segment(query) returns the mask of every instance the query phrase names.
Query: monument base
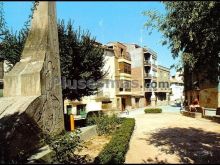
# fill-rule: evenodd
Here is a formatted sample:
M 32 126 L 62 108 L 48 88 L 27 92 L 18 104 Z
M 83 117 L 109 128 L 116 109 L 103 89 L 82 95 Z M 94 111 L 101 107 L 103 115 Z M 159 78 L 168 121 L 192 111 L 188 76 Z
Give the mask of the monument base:
M 55 123 L 57 122 L 52 120 L 55 119 L 52 114 L 56 115 L 56 113 L 50 111 L 50 109 L 47 109 L 48 111 L 43 107 L 44 100 L 42 96 L 38 97 L 39 96 L 35 96 L 25 97 L 20 96 L 16 97 L 4 97 L 0 99 L 0 147 L 0 159 L 1 163 L 20 163 L 25 162 L 28 157 L 37 149 L 44 145 L 42 142 L 43 134 L 50 134 L 49 130 L 57 132 L 62 131 L 63 126 L 62 123 Z

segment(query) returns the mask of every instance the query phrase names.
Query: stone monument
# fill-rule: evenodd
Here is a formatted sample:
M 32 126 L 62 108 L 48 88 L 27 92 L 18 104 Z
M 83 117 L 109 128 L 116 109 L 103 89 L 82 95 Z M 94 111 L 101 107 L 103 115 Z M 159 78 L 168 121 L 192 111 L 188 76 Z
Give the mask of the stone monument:
M 53 134 L 59 134 L 64 128 L 63 105 L 62 96 L 61 79 L 60 64 L 59 49 L 55 2 L 40 1 L 34 11 L 31 28 L 23 50 L 20 62 L 17 63 L 11 71 L 5 74 L 4 79 L 4 85 L 3 96 L 5 97 L 0 98 L 0 137 L 1 143 L 10 141 L 10 137 L 19 135 L 20 139 L 16 141 L 11 139 L 13 142 L 13 147 L 17 146 L 18 151 L 24 145 L 19 143 L 25 143 L 25 139 L 33 142 L 32 136 L 36 133 L 42 132 L 50 135 Z M 16 123 L 16 128 L 20 128 L 14 130 L 15 124 L 12 123 Z M 3 148 L 0 152 L 6 152 Z M 27 148 L 23 147 L 24 151 Z

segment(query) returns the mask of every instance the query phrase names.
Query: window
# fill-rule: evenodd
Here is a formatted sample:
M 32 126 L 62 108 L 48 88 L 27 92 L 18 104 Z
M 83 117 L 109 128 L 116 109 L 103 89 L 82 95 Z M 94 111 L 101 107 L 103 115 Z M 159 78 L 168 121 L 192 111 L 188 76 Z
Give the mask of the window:
M 125 80 L 123 82 L 123 86 L 125 89 L 125 91 L 131 91 L 131 81 Z
M 138 103 L 139 102 L 139 98 L 135 98 L 135 102 Z
M 121 54 L 121 58 L 123 55 L 123 49 L 121 47 L 121 53 L 120 51 Z
M 120 62 L 119 65 L 120 73 L 124 73 L 131 74 L 131 65 L 127 63 L 123 62 Z
M 68 115 L 72 114 L 72 105 L 68 105 L 66 106 L 67 112 Z
M 84 104 L 80 105 L 77 105 L 77 115 L 80 115 L 85 112 L 86 105 Z

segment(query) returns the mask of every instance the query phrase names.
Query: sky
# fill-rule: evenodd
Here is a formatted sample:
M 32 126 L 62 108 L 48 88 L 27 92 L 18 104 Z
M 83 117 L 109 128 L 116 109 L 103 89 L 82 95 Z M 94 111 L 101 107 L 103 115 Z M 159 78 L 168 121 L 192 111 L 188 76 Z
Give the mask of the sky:
M 166 11 L 162 3 L 154 1 L 138 2 L 133 1 L 121 2 L 117 1 L 115 2 L 111 1 L 107 2 L 95 1 L 91 2 L 69 1 L 59 1 L 56 2 L 57 12 L 57 19 L 64 19 L 66 23 L 70 18 L 73 22 L 73 24 L 76 29 L 80 26 L 83 30 L 89 30 L 92 36 L 96 37 L 97 41 L 103 44 L 105 44 L 111 41 L 117 41 L 127 43 L 133 43 L 137 44 L 141 46 L 146 46 L 154 50 L 157 54 L 157 58 L 158 64 L 169 68 L 173 64 L 178 61 L 173 59 L 170 50 L 166 46 L 162 46 L 160 42 L 162 35 L 155 30 L 149 36 L 147 29 L 143 26 L 147 19 L 142 13 L 143 11 L 150 10 L 157 10 L 163 13 Z M 7 1 L 9 2 L 4 2 L 4 9 L 6 22 L 8 27 L 15 31 L 21 29 L 28 17 L 31 11 L 32 2 L 11 2 Z M 171 76 L 175 73 L 174 69 L 171 70 Z

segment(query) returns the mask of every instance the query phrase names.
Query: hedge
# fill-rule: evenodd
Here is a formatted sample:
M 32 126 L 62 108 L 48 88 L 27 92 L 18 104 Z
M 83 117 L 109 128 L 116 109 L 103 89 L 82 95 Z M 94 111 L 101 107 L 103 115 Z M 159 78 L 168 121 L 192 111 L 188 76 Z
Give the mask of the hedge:
M 144 110 L 146 114 L 147 113 L 162 113 L 162 109 L 160 108 L 149 108 Z
M 122 123 L 119 129 L 118 129 L 114 132 L 111 140 L 110 141 L 104 148 L 96 158 L 95 157 L 94 163 L 99 164 L 121 164 L 125 162 L 125 155 L 128 149 L 131 136 L 134 129 L 135 124 L 135 120 L 131 118 L 124 118 Z

